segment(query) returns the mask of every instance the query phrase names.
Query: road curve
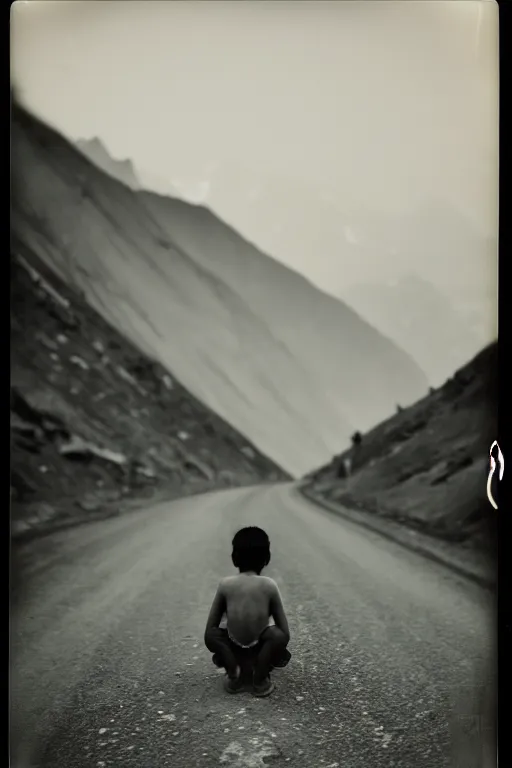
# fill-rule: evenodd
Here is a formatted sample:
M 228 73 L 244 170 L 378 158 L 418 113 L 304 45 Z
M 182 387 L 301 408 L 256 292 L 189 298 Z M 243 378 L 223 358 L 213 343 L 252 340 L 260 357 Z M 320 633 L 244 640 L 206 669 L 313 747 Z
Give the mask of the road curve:
M 216 493 L 157 505 L 147 510 L 61 532 L 23 546 L 15 552 L 17 573 L 22 579 L 11 614 L 11 765 L 15 768 L 159 768 L 299 766 L 310 768 L 453 768 L 485 768 L 497 762 L 493 751 L 494 611 L 490 593 L 390 541 L 309 504 L 288 485 Z M 276 692 L 264 701 L 245 694 L 228 696 L 202 642 L 205 621 L 218 579 L 231 571 L 230 540 L 237 528 L 249 524 L 260 524 L 271 535 L 272 561 L 267 572 L 278 581 L 290 617 L 292 662 L 275 674 Z

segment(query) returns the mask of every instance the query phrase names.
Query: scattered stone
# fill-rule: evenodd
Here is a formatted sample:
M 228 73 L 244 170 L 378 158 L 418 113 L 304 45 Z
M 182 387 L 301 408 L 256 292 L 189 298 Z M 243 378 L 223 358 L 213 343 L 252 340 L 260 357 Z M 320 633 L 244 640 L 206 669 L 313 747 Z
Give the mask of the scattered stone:
M 60 334 L 57 336 L 57 340 L 59 344 L 64 345 L 68 343 L 68 339 L 64 334 Z
M 36 337 L 45 347 L 51 351 L 56 352 L 58 349 L 58 345 L 54 341 L 49 338 L 43 333 L 37 333 Z
M 172 390 L 174 385 L 172 380 L 170 376 L 166 374 L 165 374 L 162 379 L 163 382 L 165 386 L 168 390 Z
M 44 503 L 39 503 L 36 507 L 35 521 L 40 522 L 47 522 L 52 518 L 56 517 L 57 513 L 54 507 L 48 504 Z
M 88 363 L 78 356 L 74 355 L 70 358 L 70 362 L 79 367 L 83 370 L 89 370 L 89 366 Z
M 188 433 L 185 431 L 182 431 L 178 432 L 178 438 L 183 441 L 185 441 L 189 439 L 190 437 L 189 433 Z
M 25 420 L 14 412 L 11 412 L 11 430 L 33 440 L 35 442 L 39 443 L 43 441 L 44 433 L 42 428 Z
M 96 498 L 87 498 L 79 501 L 78 504 L 83 511 L 97 511 L 101 506 L 100 501 Z
M 77 436 L 73 436 L 69 442 L 60 446 L 59 453 L 65 456 L 79 458 L 86 458 L 95 457 L 102 460 L 122 466 L 127 463 L 127 458 L 122 454 L 106 449 L 100 448 L 88 442 Z
M 135 468 L 135 471 L 139 474 L 151 479 L 153 479 L 157 477 L 155 470 L 150 467 L 141 465 L 140 465 Z
M 116 369 L 117 372 L 122 379 L 133 385 L 137 386 L 139 384 L 136 380 L 126 369 L 121 366 L 117 366 Z
M 94 350 L 100 354 L 104 354 L 105 352 L 105 348 L 101 340 L 95 340 L 92 345 L 94 349 Z

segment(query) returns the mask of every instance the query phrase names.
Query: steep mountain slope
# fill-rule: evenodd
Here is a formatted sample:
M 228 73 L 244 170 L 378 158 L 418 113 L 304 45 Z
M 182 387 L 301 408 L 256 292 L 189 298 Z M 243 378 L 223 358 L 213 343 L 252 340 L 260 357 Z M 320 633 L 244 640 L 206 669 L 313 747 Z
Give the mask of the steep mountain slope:
M 322 498 L 363 509 L 401 522 L 447 540 L 483 547 L 493 543 L 488 534 L 494 530 L 495 513 L 486 496 L 486 484 L 489 467 L 489 450 L 497 434 L 497 342 L 487 348 L 460 370 L 438 390 L 374 428 L 329 464 L 309 476 L 309 488 Z
M 111 504 L 158 490 L 177 496 L 202 490 L 286 479 L 287 475 L 261 454 L 249 442 L 188 393 L 159 363 L 144 356 L 128 341 L 121 336 L 46 268 L 17 236 L 12 241 L 11 276 L 11 496 L 14 534 L 55 521 L 74 520 L 81 513 L 85 518 Z
M 259 448 L 287 470 L 297 475 L 325 460 L 355 428 L 367 429 L 395 409 L 397 403 L 408 404 L 427 391 L 427 379 L 411 358 L 341 302 L 322 293 L 298 275 L 259 252 L 206 209 L 145 192 L 136 193 L 101 173 L 57 134 L 17 107 L 13 112 L 12 148 L 13 188 L 12 227 L 22 241 L 65 281 L 81 290 L 89 303 L 121 332 L 129 337 L 140 349 L 176 373 L 185 386 L 254 442 Z
M 78 148 L 89 160 L 106 173 L 124 184 L 134 190 L 138 190 L 141 186 L 134 169 L 133 163 L 129 160 L 117 160 L 111 157 L 111 156 L 103 144 L 97 137 L 91 140 L 79 139 L 76 143 Z
M 427 374 L 431 383 L 437 386 L 441 384 L 459 367 L 472 357 L 475 351 L 484 345 L 484 340 L 469 327 L 464 317 L 454 309 L 452 302 L 430 283 L 415 274 L 409 273 L 398 279 L 379 282 L 365 282 L 351 286 L 341 297 L 367 320 L 380 329 L 413 357 Z

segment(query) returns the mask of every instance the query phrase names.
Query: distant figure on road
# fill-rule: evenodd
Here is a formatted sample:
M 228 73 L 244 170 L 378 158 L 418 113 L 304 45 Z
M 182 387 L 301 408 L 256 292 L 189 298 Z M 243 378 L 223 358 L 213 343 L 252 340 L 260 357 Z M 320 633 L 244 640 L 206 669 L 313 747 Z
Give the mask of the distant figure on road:
M 275 689 L 270 677 L 271 668 L 287 666 L 291 656 L 286 647 L 290 639 L 288 623 L 278 587 L 274 580 L 260 574 L 270 561 L 270 542 L 266 532 L 257 527 L 247 527 L 238 531 L 232 542 L 232 563 L 239 570 L 239 574 L 223 578 L 218 587 L 207 622 L 204 639 L 207 648 L 214 654 L 213 663 L 226 669 L 225 689 L 231 694 L 245 689 L 241 673 L 241 661 L 244 657 L 254 659 L 252 673 L 252 691 L 254 696 L 267 696 Z M 227 629 L 219 627 L 225 613 L 227 617 Z M 276 625 L 270 624 L 271 617 Z

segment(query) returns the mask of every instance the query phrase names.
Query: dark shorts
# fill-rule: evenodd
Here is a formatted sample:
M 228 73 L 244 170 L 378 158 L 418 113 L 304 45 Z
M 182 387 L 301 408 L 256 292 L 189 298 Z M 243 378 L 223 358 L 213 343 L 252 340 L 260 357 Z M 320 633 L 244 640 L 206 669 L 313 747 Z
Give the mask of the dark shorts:
M 217 631 L 222 633 L 222 641 L 225 642 L 238 660 L 249 662 L 256 659 L 261 649 L 264 638 L 264 632 L 258 643 L 250 648 L 243 648 L 232 641 L 228 634 L 227 630 L 220 627 Z M 273 660 L 272 665 L 273 668 L 283 668 L 287 666 L 291 658 L 290 652 L 285 648 L 278 657 Z M 212 659 L 213 663 L 219 668 L 223 666 L 217 654 L 213 654 Z

